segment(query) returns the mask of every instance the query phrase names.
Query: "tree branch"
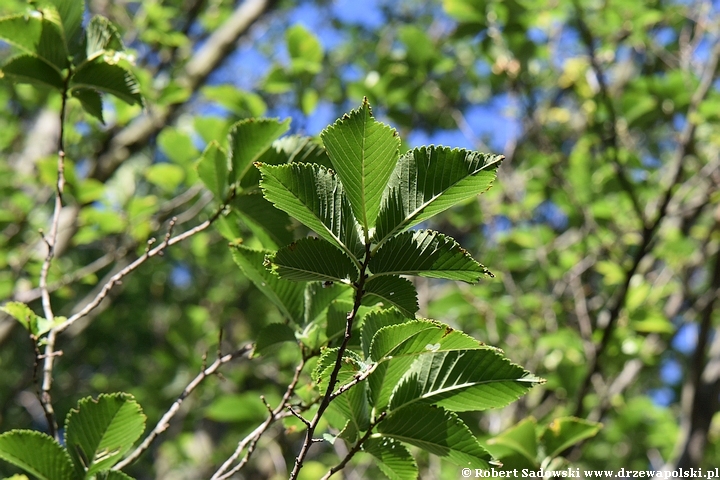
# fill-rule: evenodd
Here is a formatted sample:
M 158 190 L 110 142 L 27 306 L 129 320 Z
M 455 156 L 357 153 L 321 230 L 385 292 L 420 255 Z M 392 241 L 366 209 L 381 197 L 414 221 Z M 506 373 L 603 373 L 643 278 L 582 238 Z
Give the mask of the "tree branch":
M 625 279 L 614 298 L 612 305 L 607 309 L 608 317 L 600 343 L 596 345 L 594 358 L 590 359 L 587 373 L 578 392 L 574 415 L 581 417 L 583 412 L 583 399 L 588 393 L 592 377 L 599 371 L 599 361 L 610 342 L 620 313 L 624 306 L 631 280 L 643 258 L 649 253 L 651 243 L 660 225 L 667 216 L 668 207 L 674 195 L 675 187 L 681 183 L 683 174 L 682 164 L 685 157 L 689 154 L 696 129 L 692 119 L 700 104 L 707 94 L 713 82 L 720 57 L 720 42 L 715 42 L 699 85 L 693 95 L 687 112 L 685 125 L 681 133 L 671 166 L 671 180 L 661 197 L 658 208 L 652 222 L 644 226 L 641 233 L 641 242 L 632 259 L 632 264 L 626 272 Z
M 135 450 L 111 469 L 116 470 L 120 470 L 130 464 L 149 448 L 153 441 L 163 432 L 169 427 L 169 422 L 179 410 L 182 403 L 202 382 L 207 377 L 214 374 L 222 365 L 246 354 L 252 349 L 252 345 L 247 345 L 232 353 L 220 356 L 209 366 L 205 368 L 188 384 L 180 395 L 158 422 L 155 427 Z
M 58 140 L 57 179 L 53 214 L 49 236 L 42 235 L 47 247 L 47 254 L 41 268 L 39 284 L 45 318 L 52 325 L 56 322 L 52 307 L 48 285 L 48 275 L 55 253 L 55 248 L 58 237 L 58 230 L 63 203 L 63 195 L 65 183 L 64 169 L 65 165 L 64 126 L 67 102 L 68 90 L 71 73 L 69 70 L 65 76 L 63 88 L 61 95 L 61 106 L 59 115 L 60 129 Z M 48 424 L 49 434 L 57 439 L 57 425 L 50 392 L 52 379 L 47 377 L 51 374 L 54 355 L 53 348 L 47 344 L 43 357 L 43 381 L 39 399 L 44 411 Z M 41 358 L 36 354 L 36 365 Z M 33 338 L 37 351 L 37 338 Z
M 301 373 L 308 358 L 307 359 L 304 355 L 300 363 L 296 368 L 294 375 L 283 396 L 277 407 L 273 409 L 268 408 L 269 412 L 268 418 L 259 426 L 239 442 L 235 451 L 212 476 L 210 480 L 224 480 L 229 478 L 236 473 L 246 465 L 255 449 L 257 443 L 261 437 L 270 427 L 276 420 L 295 414 L 295 411 L 288 411 L 289 405 L 289 400 L 293 395 Z M 234 467 L 231 470 L 230 467 L 239 457 L 241 453 L 247 446 L 247 451 L 242 460 Z

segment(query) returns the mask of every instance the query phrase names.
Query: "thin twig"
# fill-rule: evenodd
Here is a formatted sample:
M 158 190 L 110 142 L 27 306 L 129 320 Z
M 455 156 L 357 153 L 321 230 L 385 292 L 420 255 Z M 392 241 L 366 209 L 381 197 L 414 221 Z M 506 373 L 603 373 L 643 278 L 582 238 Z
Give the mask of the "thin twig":
M 216 373 L 221 366 L 233 360 L 246 354 L 252 349 L 252 345 L 247 345 L 232 353 L 220 356 L 209 366 L 205 368 L 187 385 L 183 391 L 159 421 L 155 427 L 135 450 L 111 469 L 116 470 L 120 470 L 134 461 L 149 448 L 153 441 L 163 432 L 169 427 L 169 423 L 179 410 L 182 403 L 201 383 L 205 378 Z
M 290 480 L 296 480 L 303 465 L 304 460 L 312 444 L 316 443 L 313 436 L 321 418 L 333 399 L 333 391 L 338 381 L 338 376 L 342 365 L 343 357 L 352 334 L 352 327 L 360 307 L 364 294 L 364 286 L 366 278 L 366 272 L 370 257 L 370 253 L 371 243 L 366 244 L 365 258 L 362 263 L 358 282 L 354 286 L 356 291 L 353 308 L 348 314 L 347 319 L 345 333 L 343 341 L 338 350 L 337 356 L 334 367 L 329 379 L 327 389 L 315 414 L 306 432 L 306 436 L 300 452 L 296 458 L 294 466 L 290 476 Z
M 350 449 L 343 459 L 336 465 L 329 470 L 320 480 L 328 480 L 333 475 L 343 469 L 352 458 L 361 450 L 362 446 L 370 437 L 375 426 L 385 419 L 387 412 L 382 412 L 374 422 L 370 426 L 366 432 L 355 444 L 352 449 Z
M 64 125 L 70 76 L 72 72 L 68 72 L 65 78 L 63 87 L 61 107 L 59 115 L 60 119 L 60 129 L 58 143 L 57 179 L 53 214 L 49 236 L 42 235 L 47 246 L 48 251 L 41 269 L 39 284 L 45 318 L 52 326 L 55 322 L 55 317 L 52 308 L 48 286 L 48 275 L 55 253 L 55 247 L 57 242 L 60 217 L 63 206 L 63 195 L 65 183 L 64 171 L 65 167 Z M 43 381 L 39 400 L 43 408 L 48 424 L 49 434 L 56 438 L 58 430 L 50 392 L 52 382 L 51 375 L 54 356 L 53 346 L 47 343 L 43 359 Z
M 303 355 L 302 360 L 296 368 L 293 378 L 287 388 L 281 400 L 275 409 L 269 409 L 269 416 L 265 421 L 238 443 L 235 451 L 212 476 L 210 480 L 221 480 L 228 479 L 246 465 L 255 449 L 258 442 L 262 435 L 279 419 L 292 415 L 299 415 L 288 403 L 294 392 L 300 377 L 302 371 L 308 358 Z M 230 466 L 239 458 L 241 452 L 247 448 L 247 452 L 241 461 L 234 467 L 230 470 Z

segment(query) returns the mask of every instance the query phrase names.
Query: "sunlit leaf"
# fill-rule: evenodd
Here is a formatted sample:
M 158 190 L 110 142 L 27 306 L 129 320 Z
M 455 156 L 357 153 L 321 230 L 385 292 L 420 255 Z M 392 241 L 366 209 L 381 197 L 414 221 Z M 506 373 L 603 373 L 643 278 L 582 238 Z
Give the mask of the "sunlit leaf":
M 72 480 L 76 478 L 72 461 L 66 450 L 61 447 L 54 439 L 47 435 L 39 432 L 27 430 L 13 430 L 0 435 L 0 458 L 26 471 L 41 480 Z
M 602 424 L 595 422 L 583 419 L 571 417 L 564 417 L 553 420 L 547 427 L 541 437 L 540 441 L 544 445 L 546 454 L 550 457 L 554 457 L 562 453 L 563 451 L 581 441 L 594 436 L 600 431 Z
M 377 223 L 374 241 L 380 244 L 389 238 L 459 203 L 476 196 L 489 189 L 496 175 L 496 171 L 503 157 L 460 149 L 452 149 L 445 147 L 430 146 L 417 148 L 402 155 L 398 161 L 384 196 Z
M 0 18 L 0 39 L 22 50 L 27 53 L 38 57 L 59 74 L 65 68 L 69 65 L 68 54 L 60 25 L 51 20 L 51 12 L 47 12 L 47 16 L 39 11 L 34 11 L 27 15 L 17 15 Z
M 377 331 L 384 327 L 404 323 L 408 319 L 396 309 L 384 309 L 370 312 L 364 317 L 361 329 L 361 341 L 363 353 L 365 358 L 369 357 L 371 343 L 374 336 Z
M 447 351 L 465 350 L 485 348 L 481 343 L 465 334 L 440 323 L 426 320 L 415 320 L 385 327 L 378 330 L 373 337 L 370 348 L 369 359 L 380 364 L 369 377 L 370 397 L 376 408 L 385 408 L 395 388 L 414 362 L 422 355 L 430 355 Z
M 105 51 L 122 51 L 124 48 L 121 37 L 115 26 L 106 18 L 101 16 L 96 15 L 90 21 L 86 30 L 86 50 L 85 52 L 86 58 L 92 58 L 98 54 Z
M 541 380 L 532 376 L 521 367 L 512 363 L 494 348 L 484 348 L 461 351 L 450 351 L 420 355 L 394 390 L 388 407 L 393 410 L 421 402 L 441 406 L 452 411 L 477 411 L 493 408 L 501 408 L 516 400 Z M 442 347 L 440 343 L 426 345 L 426 349 L 431 350 Z
M 63 29 L 65 41 L 71 53 L 74 54 L 76 49 L 81 45 L 82 35 L 82 24 L 85 8 L 85 4 L 84 0 L 46 0 L 57 9 Z
M 231 184 L 241 179 L 252 166 L 271 145 L 277 139 L 288 130 L 290 123 L 290 118 L 282 122 L 276 119 L 246 119 L 238 122 L 231 127 L 228 140 L 229 155 L 231 168 L 230 179 Z
M 400 141 L 396 131 L 374 119 L 366 98 L 361 107 L 345 115 L 321 133 L 321 137 L 334 168 L 337 172 L 345 190 L 356 218 L 369 236 L 369 229 L 373 228 L 380 208 L 381 197 L 397 161 Z
M 419 404 L 412 407 L 399 410 L 390 415 L 378 425 L 377 429 L 382 435 L 420 448 L 428 452 L 448 460 L 460 466 L 473 468 L 490 469 L 491 456 L 477 441 L 467 426 L 454 413 L 443 410 L 442 408 Z
M 496 458 L 495 449 L 499 451 L 502 447 L 520 455 L 529 462 L 530 466 L 537 468 L 537 460 L 538 452 L 537 435 L 536 431 L 537 423 L 534 418 L 530 417 L 522 420 L 517 424 L 492 438 L 487 440 L 488 449 Z
M 451 238 L 437 232 L 426 230 L 419 231 L 409 231 L 391 239 L 379 249 L 370 264 L 370 268 L 374 274 L 405 275 L 416 275 L 475 283 L 484 277 L 491 275 L 489 271 L 470 256 L 468 252 L 461 247 Z
M 379 301 L 384 303 L 387 306 L 394 306 L 407 317 L 413 318 L 415 314 L 419 309 L 416 290 L 412 283 L 408 280 L 397 276 L 373 276 L 366 282 L 365 287 L 366 295 L 363 299 L 363 303 L 367 305 L 371 305 Z
M 208 189 L 212 192 L 216 199 L 221 201 L 225 199 L 228 188 L 228 178 L 229 168 L 227 156 L 224 151 L 217 142 L 213 141 L 208 145 L 195 166 L 200 178 Z
M 418 477 L 418 468 L 414 459 L 406 447 L 401 443 L 389 437 L 372 437 L 362 444 L 362 451 L 370 454 L 377 460 L 377 464 L 381 471 L 391 480 L 416 480 Z
M 345 191 L 336 174 L 319 165 L 295 163 L 289 165 L 273 166 L 260 164 L 258 167 L 262 175 L 261 187 L 266 198 L 278 208 L 288 213 L 313 230 L 322 238 L 340 247 L 357 262 L 364 250 L 358 234 L 358 226 L 345 195 Z
M 76 467 L 86 469 L 88 475 L 108 469 L 117 463 L 144 431 L 146 418 L 139 405 L 130 394 L 101 394 L 97 399 L 87 398 L 80 401 L 77 408 L 70 411 L 67 417 L 65 443 Z
M 263 294 L 265 294 L 287 319 L 299 324 L 303 324 L 303 303 L 305 288 L 304 284 L 281 279 L 270 271 L 264 265 L 265 257 L 272 252 L 253 250 L 241 245 L 233 245 L 231 251 L 234 259 L 243 272 Z
M 335 246 L 324 240 L 312 237 L 308 237 L 299 240 L 281 249 L 270 258 L 273 268 L 281 277 L 288 280 L 303 281 L 314 281 L 350 283 L 357 281 L 359 272 L 351 259 Z

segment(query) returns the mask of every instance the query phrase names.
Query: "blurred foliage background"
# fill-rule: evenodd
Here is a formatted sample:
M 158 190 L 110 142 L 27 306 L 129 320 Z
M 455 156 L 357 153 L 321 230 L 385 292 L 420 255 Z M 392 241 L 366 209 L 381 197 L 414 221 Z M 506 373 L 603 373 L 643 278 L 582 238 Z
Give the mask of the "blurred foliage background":
M 164 236 L 169 218 L 178 216 L 178 228 L 196 225 L 213 213 L 210 196 L 201 186 L 193 166 L 208 141 L 224 141 L 231 123 L 250 116 L 292 117 L 292 132 L 313 135 L 368 96 L 377 117 L 399 129 L 406 148 L 433 143 L 505 154 L 495 187 L 477 200 L 449 211 L 431 226 L 450 234 L 496 274 L 478 287 L 418 279 L 422 316 L 437 318 L 505 351 L 508 357 L 549 381 L 503 411 L 463 416 L 488 441 L 530 416 L 542 425 L 566 414 L 604 423 L 598 436 L 565 453 L 574 468 L 621 469 L 715 467 L 720 454 L 720 337 L 717 333 L 720 278 L 720 96 L 717 67 L 720 50 L 720 11 L 714 1 L 520 0 L 369 1 L 173 0 L 88 0 L 87 8 L 115 22 L 133 55 L 147 108 L 131 107 L 106 96 L 104 126 L 71 102 L 66 129 L 68 187 L 61 219 L 59 254 L 50 275 L 56 313 L 67 314 L 82 306 L 115 273 L 143 252 L 148 238 Z M 98 309 L 60 337 L 54 397 L 60 418 L 84 396 L 117 391 L 134 393 L 152 426 L 217 348 L 221 329 L 224 350 L 243 345 L 279 315 L 233 264 L 224 236 L 240 233 L 247 245 L 257 241 L 246 224 L 228 218 L 149 262 L 118 285 Z M 23 301 L 40 311 L 38 277 L 46 249 L 38 231 L 49 227 L 54 191 L 60 98 L 52 92 L 0 81 L 0 301 Z M 233 362 L 190 397 L 159 443 L 127 472 L 140 478 L 191 479 L 207 477 L 235 449 L 236 441 L 266 418 L 260 394 L 272 399 L 283 393 L 298 359 L 296 349 L 280 349 L 270 356 Z M 34 352 L 26 331 L 5 315 L 0 320 L 0 429 L 45 428 L 33 377 Z M 301 439 L 291 420 L 263 438 L 244 478 L 286 478 Z M 317 479 L 345 447 L 339 442 L 316 453 L 302 474 Z M 422 478 L 457 478 L 457 468 L 427 457 L 421 461 Z M 374 467 L 362 458 L 343 473 L 349 478 L 367 478 Z M 26 11 L 24 0 L 4 0 L 1 14 Z M 11 47 L 1 44 L 0 59 L 10 58 Z

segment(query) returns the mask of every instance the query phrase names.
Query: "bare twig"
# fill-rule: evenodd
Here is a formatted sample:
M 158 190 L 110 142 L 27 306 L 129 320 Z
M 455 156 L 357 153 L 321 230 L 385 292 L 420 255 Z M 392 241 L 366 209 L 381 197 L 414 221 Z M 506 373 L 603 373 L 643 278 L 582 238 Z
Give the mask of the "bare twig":
M 233 187 L 226 200 L 208 220 L 176 236 L 171 236 L 175 221 L 174 217 L 171 221 L 165 238 L 157 247 L 150 248 L 154 240 L 148 241 L 148 246 L 144 254 L 114 275 L 103 286 L 95 297 L 81 309 L 63 322 L 51 328 L 47 336 L 45 350 L 43 357 L 43 381 L 41 402 L 47 400 L 48 416 L 52 411 L 52 407 L 49 403 L 52 384 L 52 376 L 54 364 L 54 358 L 57 354 L 55 347 L 57 336 L 100 305 L 115 285 L 121 283 L 122 279 L 147 261 L 151 257 L 162 255 L 165 249 L 190 237 L 208 228 L 222 215 L 230 201 L 234 198 L 236 191 Z
M 307 359 L 304 355 L 296 369 L 293 378 L 287 388 L 281 400 L 275 409 L 270 409 L 268 404 L 263 400 L 269 411 L 269 416 L 265 421 L 238 443 L 235 451 L 212 476 L 210 480 L 224 480 L 229 478 L 245 466 L 249 460 L 261 436 L 278 420 L 291 415 L 300 416 L 290 405 L 289 401 L 294 392 Z M 241 452 L 247 448 L 247 452 L 241 461 L 234 467 L 230 470 L 230 466 L 239 458 Z
M 182 403 L 202 382 L 205 378 L 216 373 L 221 366 L 229 362 L 246 354 L 252 349 L 252 345 L 247 345 L 236 351 L 219 357 L 209 366 L 205 368 L 187 385 L 183 391 L 159 421 L 155 427 L 135 450 L 125 458 L 114 466 L 112 470 L 120 470 L 135 461 L 142 453 L 146 451 L 157 437 L 169 427 L 169 422 L 179 410 Z
M 48 250 L 41 269 L 39 284 L 45 318 L 51 325 L 55 323 L 55 318 L 52 308 L 48 286 L 48 275 L 55 253 L 55 248 L 58 236 L 58 230 L 63 203 L 63 195 L 65 183 L 64 171 L 65 167 L 64 124 L 66 110 L 70 73 L 68 72 L 64 81 L 61 107 L 59 115 L 60 123 L 60 130 L 58 140 L 57 180 L 53 214 L 49 236 L 42 235 Z M 48 424 L 50 436 L 57 437 L 57 422 L 55 416 L 50 392 L 51 388 L 51 374 L 54 355 L 52 346 L 46 345 L 43 361 L 43 381 L 40 396 L 40 402 L 43 408 Z
M 367 266 L 370 259 L 370 253 L 371 243 L 366 244 L 365 258 L 361 265 L 358 283 L 354 284 L 355 292 L 355 297 L 352 310 L 348 313 L 344 338 L 338 350 L 337 356 L 334 367 L 328 381 L 327 389 L 313 418 L 310 423 L 306 432 L 306 436 L 300 452 L 296 458 L 294 466 L 290 476 L 290 480 L 296 480 L 303 465 L 304 460 L 312 444 L 316 443 L 314 437 L 315 430 L 322 416 L 334 398 L 333 391 L 338 381 L 338 377 L 342 364 L 343 357 L 352 334 L 352 327 L 356 316 L 359 310 L 364 294 L 364 288 Z

